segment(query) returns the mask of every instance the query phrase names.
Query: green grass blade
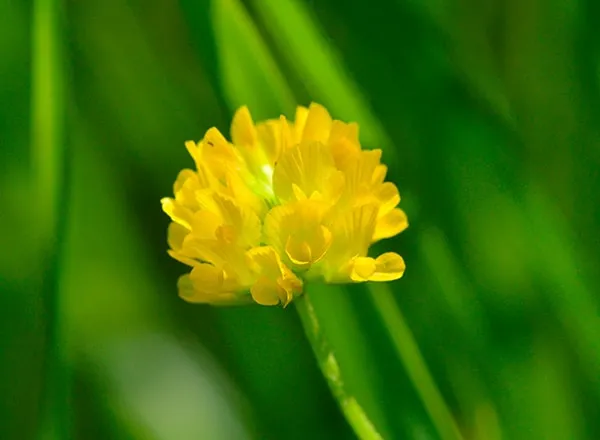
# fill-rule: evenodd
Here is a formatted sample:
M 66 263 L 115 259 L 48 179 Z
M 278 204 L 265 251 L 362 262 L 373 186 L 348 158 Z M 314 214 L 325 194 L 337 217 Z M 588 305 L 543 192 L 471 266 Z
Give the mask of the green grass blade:
M 384 129 L 370 109 L 369 103 L 357 85 L 345 70 L 341 58 L 327 40 L 303 3 L 292 0 L 261 0 L 255 2 L 255 6 L 263 21 L 289 63 L 298 73 L 313 98 L 319 101 L 330 109 L 334 116 L 345 120 L 358 122 L 361 128 L 361 138 L 366 146 L 385 149 L 388 161 L 395 159 L 395 153 L 390 140 Z
M 70 438 L 68 424 L 68 385 L 60 347 L 61 327 L 59 317 L 58 277 L 61 239 L 64 219 L 62 201 L 65 183 L 66 138 L 65 133 L 65 95 L 64 61 L 61 41 L 62 37 L 61 2 L 57 0 L 35 0 L 33 10 L 32 47 L 32 165 L 34 180 L 34 199 L 38 205 L 35 227 L 35 236 L 38 241 L 43 283 L 41 292 L 45 315 L 47 332 L 44 351 L 45 379 L 38 433 L 39 438 L 49 438 L 66 439 Z
M 223 90 L 230 108 L 234 109 L 242 105 L 247 105 L 251 110 L 254 117 L 260 119 L 276 117 L 282 112 L 289 116 L 293 115 L 295 103 L 293 94 L 247 13 L 238 0 L 213 0 L 212 5 L 212 19 L 217 47 L 220 76 Z
M 526 196 L 525 214 L 531 223 L 531 231 L 535 231 L 533 245 L 535 258 L 533 271 L 538 273 L 544 280 L 547 296 L 556 311 L 556 313 L 579 356 L 584 362 L 584 368 L 589 378 L 596 385 L 595 393 L 600 394 L 597 380 L 600 369 L 600 339 L 598 335 L 600 327 L 600 305 L 581 270 L 583 260 L 580 255 L 571 232 L 545 194 L 538 186 L 532 184 L 531 189 Z M 549 266 L 554 270 L 548 271 Z
M 441 302 L 459 327 L 463 329 L 463 334 L 480 347 L 486 346 L 488 336 L 483 309 L 477 297 L 477 293 L 466 278 L 465 270 L 459 265 L 445 236 L 441 230 L 433 226 L 420 231 L 418 246 L 422 260 L 426 263 L 427 269 L 438 288 L 439 296 L 433 299 Z
M 417 344 L 400 311 L 394 300 L 391 290 L 387 284 L 376 284 L 370 283 L 369 288 L 373 302 L 378 312 L 389 331 L 394 346 L 428 413 L 442 440 L 461 440 L 462 436 L 452 415 L 435 383 L 421 354 Z
M 65 112 L 63 66 L 61 45 L 60 2 L 56 0 L 36 0 L 34 4 L 32 36 L 33 43 L 32 56 L 32 151 L 33 169 L 36 185 L 36 195 L 39 206 L 39 224 L 41 239 L 49 241 L 53 239 L 58 219 L 58 208 L 62 181 L 64 153 L 64 122 Z

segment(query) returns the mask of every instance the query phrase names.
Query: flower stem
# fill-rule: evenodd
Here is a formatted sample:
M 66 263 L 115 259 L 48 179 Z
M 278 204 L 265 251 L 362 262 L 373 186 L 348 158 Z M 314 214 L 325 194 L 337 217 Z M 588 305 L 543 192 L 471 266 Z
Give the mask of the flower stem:
M 412 382 L 442 440 L 462 440 L 462 436 L 452 415 L 434 381 L 421 354 L 417 344 L 404 318 L 393 297 L 392 293 L 387 285 L 369 283 L 369 288 L 376 309 L 389 332 L 394 346 L 400 359 L 404 365 L 408 375 Z
M 306 293 L 295 300 L 296 307 L 305 331 L 322 372 L 345 417 L 359 438 L 363 440 L 383 440 L 382 436 L 378 432 L 356 399 L 348 392 L 343 381 L 339 365 L 334 352 L 320 324 L 309 294 Z

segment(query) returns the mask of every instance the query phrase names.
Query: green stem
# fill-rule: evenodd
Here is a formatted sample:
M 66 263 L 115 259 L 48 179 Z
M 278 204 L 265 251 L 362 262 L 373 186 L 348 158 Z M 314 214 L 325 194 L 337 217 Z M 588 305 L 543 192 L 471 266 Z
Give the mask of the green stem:
M 60 215 L 64 208 L 65 164 L 65 85 L 63 65 L 61 7 L 61 0 L 35 0 L 33 7 L 32 45 L 32 90 L 31 119 L 32 165 L 35 203 L 38 210 L 34 228 L 35 238 L 39 246 L 40 269 L 43 282 L 41 291 L 46 331 L 44 343 L 44 367 L 45 381 L 41 396 L 41 406 L 38 423 L 38 438 L 69 438 L 68 431 L 63 419 L 67 413 L 65 370 L 62 366 L 59 338 L 60 334 L 58 311 L 58 270 L 61 240 L 65 217 Z
M 357 401 L 348 391 L 343 381 L 339 365 L 334 352 L 320 324 L 309 295 L 306 293 L 294 301 L 306 334 L 310 342 L 322 373 L 326 379 L 333 394 L 337 400 L 345 417 L 359 438 L 363 440 L 382 440 L 382 436 L 378 433 L 373 424 Z
M 430 373 L 411 332 L 387 285 L 370 283 L 369 287 L 375 307 L 389 332 L 394 346 L 400 359 L 403 363 L 408 375 L 412 382 L 442 440 L 461 440 L 462 436 L 452 415 L 434 381 Z

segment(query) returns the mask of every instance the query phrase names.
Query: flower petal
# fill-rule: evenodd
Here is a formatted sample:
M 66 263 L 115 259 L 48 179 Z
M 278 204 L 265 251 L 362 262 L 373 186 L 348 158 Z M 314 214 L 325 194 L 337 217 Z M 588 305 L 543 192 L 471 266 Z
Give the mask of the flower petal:
M 294 264 L 302 267 L 310 265 L 312 256 L 311 249 L 307 242 L 290 235 L 286 243 L 285 250 L 287 256 Z
M 206 165 L 212 172 L 217 179 L 223 180 L 227 172 L 243 170 L 243 161 L 232 145 L 228 142 L 218 129 L 213 127 L 207 131 L 199 146 L 201 154 L 199 162 Z
M 262 276 L 256 282 L 251 288 L 250 291 L 251 295 L 255 302 L 259 304 L 269 306 L 274 305 L 278 305 L 280 302 L 280 298 L 278 294 L 279 290 L 279 287 L 277 283 L 266 277 Z
M 272 305 L 276 304 L 280 302 L 285 306 L 292 300 L 294 296 L 300 294 L 302 290 L 302 283 L 291 270 L 283 264 L 279 255 L 272 246 L 264 246 L 251 249 L 247 254 L 251 265 L 253 269 L 258 275 L 258 279 L 253 285 L 250 290 L 253 297 L 257 302 Z M 274 302 L 274 297 L 278 297 L 278 302 Z
M 174 250 L 178 250 L 182 247 L 185 237 L 190 233 L 189 229 L 175 222 L 171 222 L 168 227 L 167 234 L 167 241 L 170 248 Z
M 239 245 L 243 247 L 252 247 L 259 244 L 261 232 L 261 222 L 257 215 L 249 209 L 244 208 L 240 206 L 232 199 L 221 195 L 215 194 L 214 199 L 218 207 L 223 219 L 223 223 L 231 228 L 235 237 L 234 241 Z
M 356 160 L 357 156 L 361 150 L 358 138 L 358 125 L 354 123 L 346 124 L 340 121 L 334 120 L 331 126 L 331 130 L 328 142 L 331 149 L 335 164 L 338 169 L 343 170 L 347 168 L 352 160 Z
M 328 282 L 345 282 L 350 281 L 354 263 L 357 257 L 366 257 L 377 219 L 378 208 L 377 204 L 366 204 L 342 213 L 331 222 L 332 241 L 331 246 L 323 260 L 323 275 Z
M 192 303 L 207 303 L 215 305 L 231 305 L 244 304 L 249 302 L 249 296 L 240 296 L 239 294 L 231 292 L 226 292 L 212 293 L 196 290 L 192 281 L 189 275 L 182 275 L 178 281 L 178 288 L 179 296 L 186 301 Z
M 302 139 L 302 135 L 304 131 L 305 126 L 309 111 L 306 107 L 302 106 L 298 106 L 296 109 L 295 118 L 293 128 L 294 143 L 299 143 Z
M 363 282 L 368 280 L 372 277 L 375 272 L 376 268 L 376 264 L 374 258 L 364 257 L 357 257 L 354 261 L 352 266 L 352 270 L 350 274 L 350 279 L 355 282 Z
M 394 209 L 378 219 L 373 234 L 372 241 L 375 241 L 395 236 L 404 230 L 408 227 L 408 221 L 405 212 L 399 208 Z
M 399 192 L 395 184 L 391 182 L 386 182 L 376 187 L 374 194 L 375 198 L 381 203 L 379 216 L 381 216 L 388 213 L 398 205 L 400 201 L 400 197 Z
M 163 211 L 175 222 L 191 230 L 191 225 L 193 214 L 191 210 L 185 207 L 178 203 L 174 200 L 170 198 L 162 198 L 161 201 Z
M 217 229 L 222 223 L 222 217 L 212 211 L 202 210 L 195 213 L 191 222 L 192 229 L 192 233 L 196 238 L 204 240 L 216 239 L 215 233 Z
M 276 251 L 285 256 L 299 269 L 304 269 L 322 259 L 332 243 L 332 233 L 323 223 L 324 217 L 328 208 L 327 204 L 316 200 L 305 199 L 301 201 L 275 207 L 268 213 L 265 219 L 264 234 L 265 243 L 272 245 Z
M 325 145 L 319 142 L 304 142 L 283 152 L 278 163 L 275 167 L 273 177 L 273 186 L 275 194 L 281 201 L 290 201 L 295 199 L 295 195 L 293 189 L 293 184 L 297 185 L 308 198 L 315 191 L 323 192 L 329 183 L 332 174 L 336 171 L 329 148 Z
M 235 113 L 233 117 L 230 131 L 233 144 L 246 147 L 248 146 L 255 147 L 257 140 L 257 131 L 247 106 L 241 106 Z
M 322 106 L 313 102 L 309 107 L 307 116 L 302 136 L 302 141 L 316 141 L 326 143 L 329 138 L 332 123 L 332 119 L 328 111 Z
M 379 282 L 384 281 L 390 281 L 398 279 L 402 277 L 406 268 L 403 258 L 399 255 L 393 252 L 390 252 L 379 255 L 375 260 L 376 268 L 374 274 L 368 279 L 371 281 L 375 281 Z

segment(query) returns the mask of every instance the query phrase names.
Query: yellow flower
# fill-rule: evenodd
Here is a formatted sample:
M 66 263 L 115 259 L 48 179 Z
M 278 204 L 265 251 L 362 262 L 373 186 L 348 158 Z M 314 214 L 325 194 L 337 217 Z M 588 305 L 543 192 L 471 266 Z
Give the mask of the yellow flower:
M 168 230 L 169 255 L 192 268 L 190 273 L 182 276 L 178 283 L 180 296 L 191 303 L 236 304 L 254 301 L 264 305 L 287 305 L 302 292 L 303 280 L 318 279 L 336 283 L 396 280 L 404 274 L 404 260 L 397 253 L 387 252 L 374 258 L 368 256 L 369 247 L 375 241 L 397 235 L 408 226 L 406 215 L 397 207 L 401 198 L 395 185 L 385 181 L 387 167 L 380 162 L 381 150 L 361 150 L 357 124 L 333 120 L 325 108 L 313 103 L 309 108 L 298 106 L 294 122 L 283 117 L 254 124 L 247 107 L 240 108 L 232 119 L 231 143 L 215 128 L 209 129 L 201 142 L 187 142 L 186 146 L 196 165 L 196 170 L 182 170 L 174 185 L 174 198 L 162 198 L 163 209 L 172 220 Z

